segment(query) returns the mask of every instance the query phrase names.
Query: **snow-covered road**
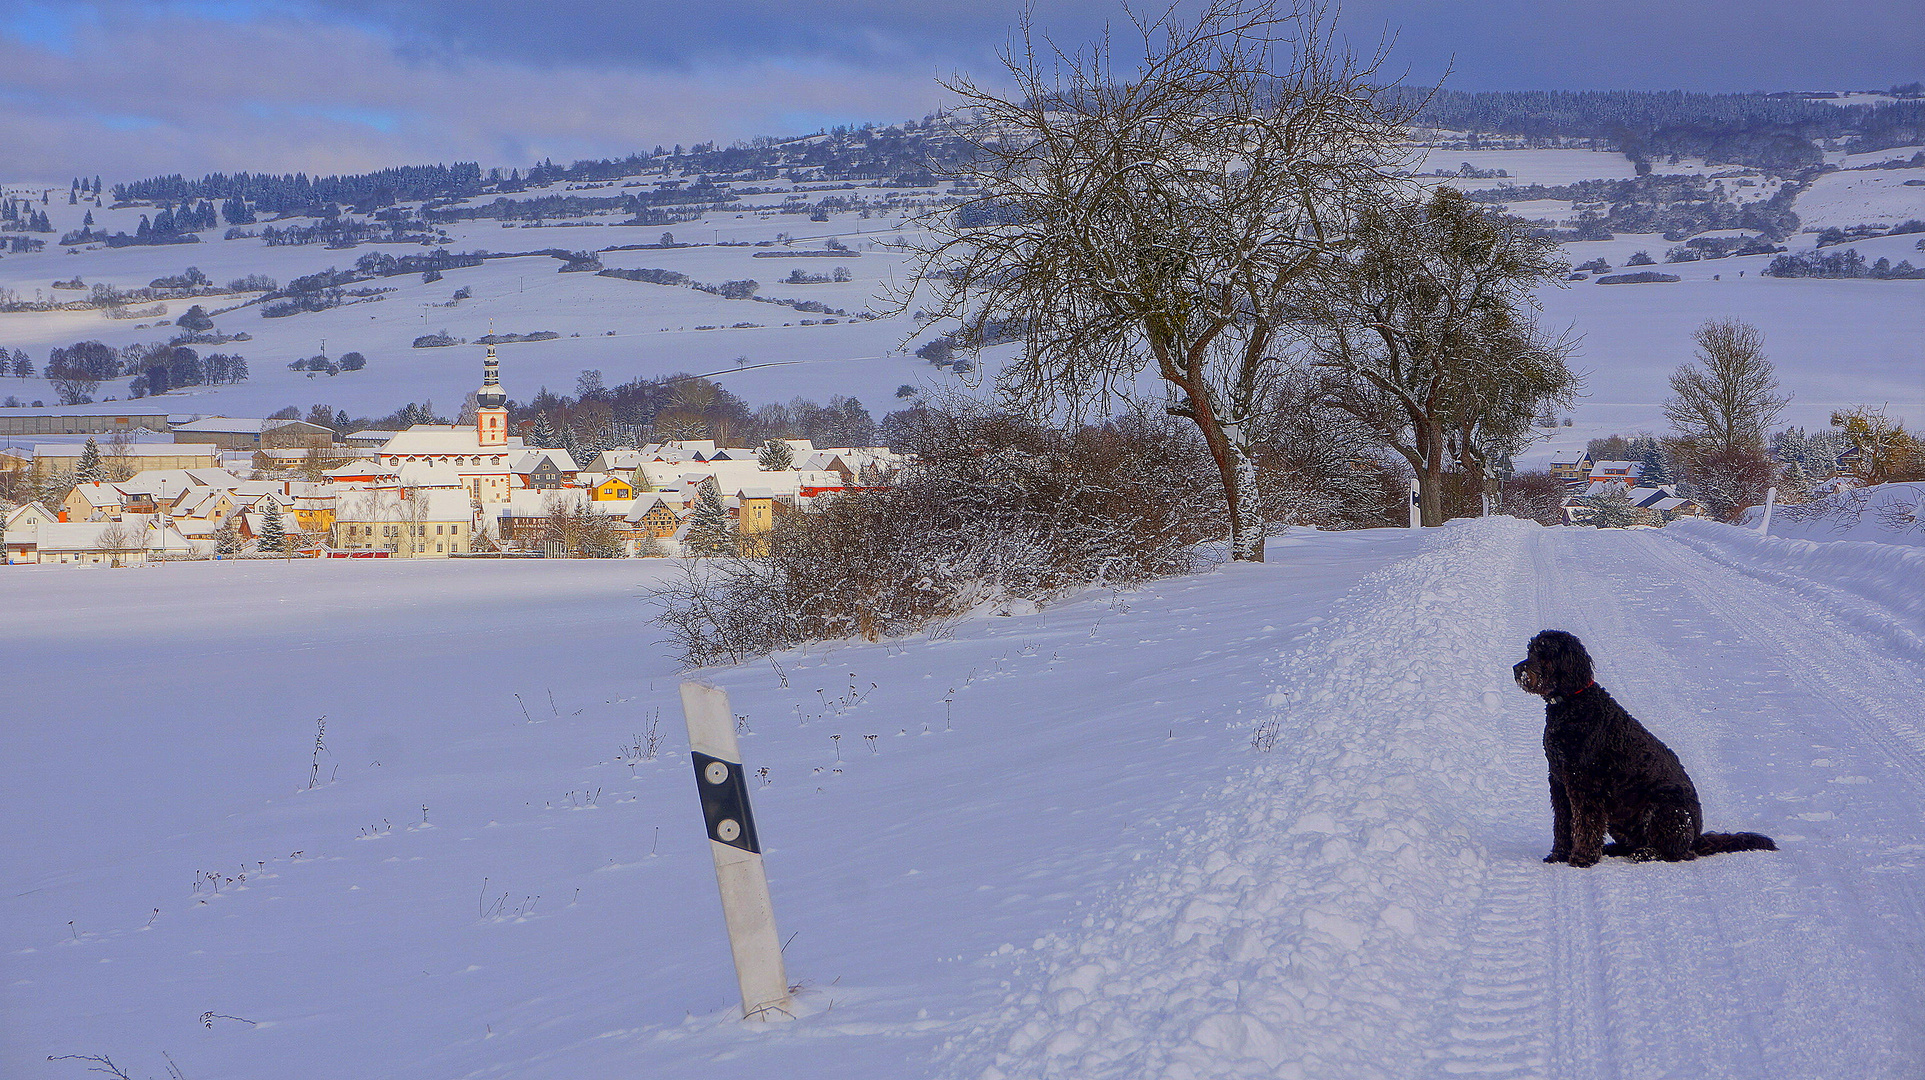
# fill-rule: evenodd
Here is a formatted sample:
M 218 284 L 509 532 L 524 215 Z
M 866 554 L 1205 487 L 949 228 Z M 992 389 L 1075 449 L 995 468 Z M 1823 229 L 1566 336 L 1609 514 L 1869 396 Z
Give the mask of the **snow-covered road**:
M 1023 971 L 996 1018 L 951 1041 L 947 1059 L 956 1075 L 993 1077 L 1447 1076 L 1658 1077 L 1910 1077 L 1925 1075 L 1925 930 L 1919 668 L 1897 641 L 1863 631 L 1865 598 L 1814 599 L 1737 570 L 1716 541 L 1651 531 L 1546 530 L 1499 521 L 1440 530 L 1428 552 L 1389 566 L 1345 600 L 1329 629 L 1280 662 L 1269 760 L 1231 783 L 1217 806 L 1176 845 L 1179 855 L 1127 885 L 1080 928 L 1056 936 Z M 1549 626 L 1578 632 L 1600 662 L 1599 681 L 1675 748 L 1697 779 L 1710 827 L 1770 832 L 1785 850 L 1670 865 L 1547 866 L 1549 816 L 1535 702 L 1508 685 L 1508 670 L 1532 632 Z

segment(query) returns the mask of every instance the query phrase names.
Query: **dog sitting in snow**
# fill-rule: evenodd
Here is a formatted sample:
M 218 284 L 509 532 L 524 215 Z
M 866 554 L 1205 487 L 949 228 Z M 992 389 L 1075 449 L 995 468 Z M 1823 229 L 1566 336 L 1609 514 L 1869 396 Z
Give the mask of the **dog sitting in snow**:
M 1605 855 L 1624 855 L 1635 861 L 1682 861 L 1717 853 L 1751 850 L 1778 850 L 1771 838 L 1755 833 L 1703 833 L 1702 812 L 1695 788 L 1676 755 L 1594 682 L 1592 660 L 1577 637 L 1564 631 L 1545 630 L 1530 640 L 1527 658 L 1514 666 L 1514 679 L 1524 691 L 1544 697 L 1547 705 L 1544 739 L 1554 820 L 1554 845 L 1544 861 L 1588 868 Z M 1604 844 L 1607 829 L 1616 842 Z

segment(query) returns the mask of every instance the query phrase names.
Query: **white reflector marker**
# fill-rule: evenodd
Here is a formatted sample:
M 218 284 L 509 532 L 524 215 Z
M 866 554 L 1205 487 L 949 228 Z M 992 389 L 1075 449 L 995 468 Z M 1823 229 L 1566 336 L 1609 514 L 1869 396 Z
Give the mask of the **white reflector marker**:
M 793 1010 L 765 872 L 728 700 L 722 689 L 684 681 L 681 692 L 696 777 L 746 1020 L 792 1019 Z

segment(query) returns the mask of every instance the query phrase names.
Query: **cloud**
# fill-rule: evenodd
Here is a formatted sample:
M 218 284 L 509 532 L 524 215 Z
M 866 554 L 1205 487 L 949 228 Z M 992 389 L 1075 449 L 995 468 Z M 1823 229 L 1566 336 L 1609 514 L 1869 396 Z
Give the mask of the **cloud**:
M 554 64 L 542 66 L 450 51 L 424 57 L 372 29 L 272 14 L 243 21 L 164 13 L 71 26 L 62 48 L 0 36 L 0 69 L 9 73 L 0 120 L 0 145 L 9 146 L 10 179 L 62 180 L 75 174 L 137 176 L 168 172 L 255 171 L 327 173 L 426 161 L 478 160 L 485 166 L 526 166 L 537 159 L 617 156 L 658 145 L 742 139 L 791 129 L 784 119 L 807 116 L 864 117 L 883 121 L 918 116 L 938 106 L 939 92 L 929 73 L 872 72 L 830 60 L 751 59 L 724 66 L 707 62 L 669 71 Z
M 0 133 L 10 180 L 233 170 L 330 172 L 426 161 L 475 160 L 487 166 L 620 155 L 656 146 L 796 133 L 821 124 L 920 117 L 943 101 L 935 78 L 957 71 L 990 76 L 1022 8 L 1018 0 L 846 0 L 803 4 L 790 0 L 544 0 L 0 0 Z M 1718 0 L 1711 2 L 1556 0 L 1346 0 L 1341 28 L 1366 48 L 1395 33 L 1391 67 L 1424 84 L 1451 67 L 1453 89 L 1753 89 L 1873 87 L 1920 78 L 1925 26 L 1909 5 L 1869 0 Z M 1037 31 L 1071 47 L 1093 39 L 1123 9 L 1107 0 L 1057 0 L 1037 5 Z

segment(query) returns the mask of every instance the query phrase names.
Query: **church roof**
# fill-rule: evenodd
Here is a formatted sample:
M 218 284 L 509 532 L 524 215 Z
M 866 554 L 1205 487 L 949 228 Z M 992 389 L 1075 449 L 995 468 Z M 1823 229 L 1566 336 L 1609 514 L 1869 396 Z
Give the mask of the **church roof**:
M 505 446 L 481 446 L 479 432 L 472 425 L 415 425 L 407 430 L 396 434 L 380 448 L 381 456 L 401 456 L 493 454 L 521 452 L 526 449 L 520 437 L 509 436 Z

